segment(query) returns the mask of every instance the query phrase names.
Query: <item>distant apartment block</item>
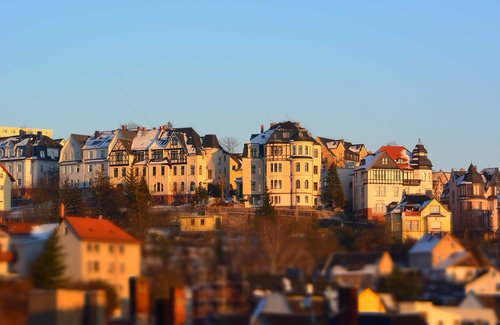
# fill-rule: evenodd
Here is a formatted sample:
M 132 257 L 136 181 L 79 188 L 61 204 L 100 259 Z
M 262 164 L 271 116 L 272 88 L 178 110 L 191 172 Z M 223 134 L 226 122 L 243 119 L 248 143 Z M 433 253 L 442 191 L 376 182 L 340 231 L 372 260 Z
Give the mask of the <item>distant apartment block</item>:
M 360 166 L 354 169 L 353 180 L 353 209 L 355 214 L 358 218 L 370 220 L 384 222 L 387 210 L 387 206 L 392 202 L 399 202 L 404 193 L 409 194 L 425 194 L 432 195 L 432 164 L 427 155 L 427 151 L 422 143 L 418 143 L 412 152 L 408 151 L 405 147 L 399 146 L 383 146 L 375 153 L 365 157 Z
M 487 234 L 493 235 L 498 232 L 499 218 L 499 212 L 500 172 L 498 168 L 486 168 L 478 173 L 477 167 L 471 164 L 467 170 L 452 171 L 449 183 L 444 189 L 441 197 L 442 201 L 448 205 L 453 215 L 454 232 L 459 233 L 468 232 L 472 234 L 482 235 Z
M 272 202 L 275 206 L 290 207 L 311 207 L 320 205 L 321 159 L 321 145 L 310 135 L 309 131 L 296 122 L 272 123 L 269 129 L 265 131 L 261 126 L 261 133 L 252 135 L 249 142 L 245 144 L 242 161 L 243 174 L 242 178 L 243 186 L 243 196 L 246 206 L 257 207 L 261 205 L 264 194 L 268 190 Z
M 31 188 L 37 186 L 39 182 L 49 177 L 51 172 L 57 174 L 59 166 L 58 162 L 61 147 L 59 143 L 39 132 L 36 134 L 26 134 L 22 129 L 18 135 L 0 138 L 0 161 L 16 181 L 13 185 L 14 195 L 29 196 Z
M 19 135 L 22 132 L 26 134 L 36 134 L 41 131 L 41 134 L 50 138 L 53 138 L 53 130 L 51 129 L 32 128 L 24 127 L 16 127 L 4 126 L 0 126 L 0 138 L 3 137 L 7 137 Z

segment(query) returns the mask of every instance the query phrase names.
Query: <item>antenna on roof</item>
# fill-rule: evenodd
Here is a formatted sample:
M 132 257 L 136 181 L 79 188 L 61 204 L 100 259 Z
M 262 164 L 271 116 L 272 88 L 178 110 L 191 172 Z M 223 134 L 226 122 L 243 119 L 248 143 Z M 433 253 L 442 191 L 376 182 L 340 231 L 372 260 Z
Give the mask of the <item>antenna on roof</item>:
M 421 139 L 422 138 L 418 138 L 418 144 L 422 144 Z

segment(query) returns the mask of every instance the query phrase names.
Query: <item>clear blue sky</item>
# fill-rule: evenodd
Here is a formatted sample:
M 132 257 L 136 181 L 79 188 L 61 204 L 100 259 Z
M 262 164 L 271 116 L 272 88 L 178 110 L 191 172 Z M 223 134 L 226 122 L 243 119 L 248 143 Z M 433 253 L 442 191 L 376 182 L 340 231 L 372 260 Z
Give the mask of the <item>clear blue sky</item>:
M 260 124 L 289 119 L 299 121 L 316 135 L 364 143 L 372 150 L 392 141 L 412 149 L 420 137 L 437 169 L 464 168 L 472 161 L 481 167 L 500 166 L 500 141 L 498 135 L 500 116 L 500 1 L 193 1 L 80 1 L 28 1 L 0 0 L 0 125 L 41 127 L 54 129 L 56 137 L 66 137 L 71 133 L 91 133 L 95 130 L 117 128 L 121 123 L 131 121 L 150 127 L 171 121 L 176 127 L 193 126 L 200 134 L 215 133 L 220 137 L 233 136 L 245 142 L 251 133 L 258 132 Z

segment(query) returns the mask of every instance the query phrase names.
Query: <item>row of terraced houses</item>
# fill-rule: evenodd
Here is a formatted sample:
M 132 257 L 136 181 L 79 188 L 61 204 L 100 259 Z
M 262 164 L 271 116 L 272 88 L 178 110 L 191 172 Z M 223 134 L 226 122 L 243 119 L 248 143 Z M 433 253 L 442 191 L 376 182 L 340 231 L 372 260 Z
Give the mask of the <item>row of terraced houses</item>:
M 201 137 L 192 127 L 174 128 L 170 124 L 150 129 L 141 128 L 129 129 L 125 127 L 109 131 L 97 131 L 91 135 L 72 134 L 65 140 L 54 140 L 40 132 L 29 134 L 21 130 L 19 134 L 0 138 L 0 163 L 14 181 L 13 189 L 26 193 L 52 171 L 58 171 L 61 185 L 66 183 L 83 191 L 91 188 L 99 172 L 109 177 L 113 185 L 121 185 L 130 169 L 146 180 L 152 195 L 157 202 L 165 204 L 188 202 L 198 186 L 220 185 L 228 197 L 231 193 L 247 207 L 254 208 L 261 206 L 266 190 L 275 207 L 317 208 L 322 206 L 321 194 L 325 181 L 327 168 L 332 162 L 338 166 L 349 212 L 358 219 L 379 222 L 387 222 L 396 234 L 422 234 L 430 232 L 469 231 L 494 234 L 498 230 L 500 175 L 498 168 L 489 168 L 479 172 L 473 164 L 468 169 L 447 173 L 434 171 L 425 146 L 419 141 L 411 151 L 404 146 L 386 145 L 371 153 L 363 144 L 354 144 L 343 140 L 312 136 L 308 129 L 295 122 L 271 123 L 267 130 L 262 125 L 259 133 L 252 134 L 249 141 L 244 144 L 242 154 L 230 154 L 221 147 L 216 135 L 210 134 Z

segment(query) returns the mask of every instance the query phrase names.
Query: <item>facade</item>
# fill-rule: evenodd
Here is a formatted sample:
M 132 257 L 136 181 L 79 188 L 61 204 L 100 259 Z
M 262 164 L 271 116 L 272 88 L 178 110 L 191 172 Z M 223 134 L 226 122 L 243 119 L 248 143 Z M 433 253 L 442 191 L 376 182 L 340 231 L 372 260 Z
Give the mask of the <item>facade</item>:
M 242 165 L 242 156 L 239 154 L 231 154 L 230 156 L 229 173 L 230 187 L 233 191 L 237 198 L 240 198 L 242 194 L 242 178 L 243 174 Z
M 485 295 L 500 296 L 500 271 L 491 265 L 487 271 L 487 272 L 481 275 L 470 282 L 465 286 L 465 292 L 468 293 L 473 292 L 478 295 Z
M 22 127 L 21 127 L 0 126 L 0 138 L 5 137 L 9 137 L 19 135 L 22 131 L 26 134 L 36 134 L 41 131 L 41 134 L 50 138 L 53 138 L 53 130 L 51 129 L 30 128 Z
M 385 216 L 387 212 L 387 206 L 392 202 L 398 202 L 403 194 L 425 194 L 432 195 L 432 164 L 427 155 L 427 151 L 422 143 L 415 145 L 413 152 L 409 152 L 405 147 L 399 146 L 383 146 L 376 153 L 366 156 L 359 167 L 354 169 L 353 178 L 353 212 L 358 218 L 381 222 L 385 221 Z
M 439 198 L 441 197 L 446 186 L 450 180 L 451 174 L 450 172 L 446 172 L 440 171 L 438 172 L 433 172 L 432 176 L 433 178 L 433 193 L 434 197 Z
M 123 315 L 127 315 L 129 299 L 129 277 L 140 276 L 141 255 L 140 248 L 141 242 L 136 239 L 106 219 L 71 217 L 66 217 L 60 224 L 57 230 L 64 256 L 65 268 L 65 277 L 72 281 L 80 281 L 103 280 L 114 286 L 120 300 L 120 306 Z
M 323 160 L 323 168 L 328 168 L 332 163 L 336 164 L 338 168 L 353 168 L 359 165 L 363 159 L 368 153 L 364 144 L 353 144 L 342 139 L 337 140 L 321 137 L 317 137 L 316 139 L 321 145 Z
M 427 271 L 437 269 L 439 265 L 453 255 L 459 253 L 465 252 L 464 248 L 459 241 L 449 234 L 440 235 L 442 234 L 426 234 L 409 250 L 409 265 L 411 268 L 415 268 Z
M 480 172 L 477 171 L 477 167 L 471 164 L 467 170 L 455 171 L 451 173 L 450 181 L 444 190 L 441 200 L 447 204 L 452 212 L 453 218 L 454 232 L 459 233 L 467 232 L 471 234 L 482 236 L 487 234 L 496 235 L 499 223 L 499 210 L 500 176 L 500 172 L 498 168 L 488 168 L 484 169 Z
M 399 203 L 390 205 L 386 217 L 386 222 L 390 236 L 402 241 L 408 239 L 418 240 L 426 234 L 451 233 L 451 212 L 446 209 L 440 202 L 425 195 L 406 194 Z
M 19 135 L 0 139 L 0 161 L 14 178 L 16 180 L 13 185 L 13 189 L 14 195 L 29 196 L 31 188 L 35 187 L 42 181 L 48 179 L 52 173 L 58 173 L 58 165 L 60 150 L 60 145 L 52 139 L 40 133 L 34 134 L 25 134 L 22 130 Z
M 272 123 L 267 132 L 261 127 L 261 133 L 252 135 L 249 143 L 245 144 L 242 161 L 243 173 L 242 180 L 243 184 L 243 198 L 247 207 L 256 207 L 261 206 L 263 197 L 267 189 L 273 205 L 280 207 L 311 207 L 320 205 L 321 159 L 321 145 L 309 134 L 308 130 L 302 127 L 298 122 Z
M 7 212 L 11 210 L 11 193 L 12 185 L 15 181 L 14 177 L 10 174 L 6 167 L 0 162 L 0 212 Z
M 183 216 L 179 217 L 180 229 L 181 233 L 192 232 L 210 232 L 215 230 L 220 229 L 222 220 L 221 216 L 199 215 L 193 215 L 189 216 Z
M 59 162 L 59 173 L 60 187 L 66 182 L 73 187 L 79 188 L 84 185 L 80 182 L 84 179 L 83 174 L 84 174 L 83 161 L 83 148 L 90 136 L 87 135 L 71 134 L 65 142 L 64 146 L 62 147 Z

